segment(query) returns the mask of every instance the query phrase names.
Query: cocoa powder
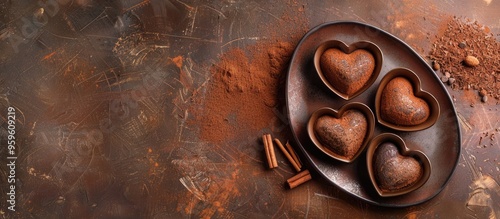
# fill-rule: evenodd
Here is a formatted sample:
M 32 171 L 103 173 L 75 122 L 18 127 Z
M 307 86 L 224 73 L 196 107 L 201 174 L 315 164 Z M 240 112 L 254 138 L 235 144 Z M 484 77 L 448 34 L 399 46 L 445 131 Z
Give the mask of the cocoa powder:
M 498 99 L 500 98 L 500 43 L 495 38 L 488 27 L 483 26 L 475 22 L 454 17 L 447 22 L 442 33 L 438 35 L 429 56 L 429 58 L 440 65 L 439 76 L 449 73 L 452 82 L 448 81 L 452 89 L 466 90 L 471 89 L 479 91 L 483 90 L 484 94 Z M 480 62 L 476 65 L 466 64 L 464 61 L 468 56 L 474 56 Z
M 274 42 L 260 43 L 250 46 L 245 50 L 250 53 L 248 57 L 244 50 L 237 48 L 229 50 L 220 57 L 220 61 L 210 68 L 212 79 L 209 84 L 205 98 L 197 101 L 203 106 L 196 110 L 197 121 L 200 125 L 200 138 L 212 142 L 220 142 L 233 139 L 239 136 L 245 136 L 250 132 L 254 132 L 271 127 L 278 121 L 273 109 L 278 107 L 279 91 L 284 89 L 284 85 L 287 66 L 294 48 L 292 43 L 276 41 Z
M 284 134 L 287 126 L 285 106 L 285 79 L 289 62 L 296 45 L 301 37 L 309 30 L 308 21 L 305 17 L 304 11 L 296 11 L 304 7 L 296 2 L 289 2 L 283 15 L 278 20 L 262 25 L 265 36 L 253 44 L 242 48 L 237 47 L 231 48 L 220 55 L 218 61 L 210 67 L 210 76 L 205 95 L 198 95 L 194 97 L 194 103 L 190 110 L 195 115 L 191 122 L 199 128 L 199 139 L 217 143 L 241 139 L 245 137 L 255 139 L 263 132 L 271 132 Z M 276 26 L 280 26 L 278 33 Z
M 230 157 L 242 155 L 241 150 L 233 150 L 233 147 L 244 147 L 246 156 L 247 149 L 260 153 L 263 148 L 262 144 L 257 143 L 257 139 L 264 133 L 272 133 L 274 137 L 283 139 L 288 133 L 285 110 L 285 79 L 289 61 L 297 42 L 309 28 L 303 11 L 296 11 L 303 7 L 294 2 L 289 2 L 284 5 L 280 2 L 275 2 L 281 7 L 286 6 L 282 15 L 278 18 L 278 13 L 274 12 L 271 16 L 276 18 L 260 25 L 254 34 L 260 36 L 250 44 L 237 38 L 221 44 L 222 53 L 208 67 L 209 72 L 207 76 L 208 80 L 202 83 L 193 93 L 189 107 L 186 112 L 189 111 L 187 122 L 190 130 L 198 134 L 196 141 L 203 141 L 217 146 L 217 153 L 226 153 Z M 207 201 L 200 201 L 191 195 L 186 196 L 189 200 L 187 205 L 180 205 L 177 211 L 183 211 L 187 214 L 192 214 L 191 209 L 202 204 L 209 206 L 196 216 L 203 218 L 208 218 L 224 216 L 234 217 L 233 213 L 223 210 L 231 208 L 231 200 L 236 200 L 241 191 L 246 191 L 246 186 L 240 183 L 240 173 L 249 173 L 256 177 L 259 173 L 252 172 L 253 166 L 244 164 L 240 158 L 221 162 L 228 163 L 227 168 L 237 170 L 228 176 L 226 171 L 216 168 L 216 173 L 225 175 L 221 184 L 213 182 L 213 188 L 204 193 Z M 277 209 L 278 203 L 266 203 L 266 208 Z M 262 192 L 273 191 L 276 186 L 265 188 Z M 204 146 L 203 150 L 212 151 Z M 218 176 L 217 181 L 222 179 Z

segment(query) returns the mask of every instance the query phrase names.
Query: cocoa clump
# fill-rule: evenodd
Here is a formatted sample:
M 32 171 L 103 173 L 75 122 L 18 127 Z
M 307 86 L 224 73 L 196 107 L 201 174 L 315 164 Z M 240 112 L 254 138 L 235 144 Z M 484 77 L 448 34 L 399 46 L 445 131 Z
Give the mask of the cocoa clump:
M 483 89 L 479 91 L 479 95 L 482 97 L 486 96 L 487 95 L 487 91 Z
M 453 85 L 455 83 L 456 79 L 454 78 L 449 78 L 448 80 L 448 84 L 451 85 Z
M 438 62 L 434 61 L 433 64 L 433 66 L 432 66 L 435 71 L 441 70 L 440 69 L 440 64 Z
M 481 99 L 482 102 L 486 103 L 488 100 L 488 96 L 483 96 Z

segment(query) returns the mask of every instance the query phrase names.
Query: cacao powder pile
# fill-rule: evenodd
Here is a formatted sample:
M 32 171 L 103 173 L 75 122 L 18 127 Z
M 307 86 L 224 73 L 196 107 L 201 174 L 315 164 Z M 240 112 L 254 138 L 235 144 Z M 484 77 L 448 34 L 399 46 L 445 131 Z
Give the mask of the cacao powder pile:
M 476 22 L 471 22 L 454 16 L 446 25 L 443 32 L 438 36 L 432 47 L 429 57 L 435 64 L 433 64 L 436 71 L 436 64 L 439 66 L 438 73 L 440 77 L 446 75 L 453 80 L 447 83 L 455 90 L 459 89 L 464 90 L 472 89 L 478 91 L 482 91 L 480 95 L 486 95 L 500 100 L 500 44 L 495 38 L 488 27 L 481 25 Z M 472 67 L 466 65 L 465 60 L 467 56 L 473 56 L 479 60 L 479 65 Z
M 277 113 L 283 113 L 279 107 L 278 100 L 279 96 L 285 96 L 278 93 L 284 89 L 286 70 L 294 48 L 291 43 L 280 41 L 266 43 L 262 42 L 245 49 L 235 48 L 226 52 L 220 57 L 220 61 L 214 64 L 210 69 L 212 77 L 207 89 L 207 94 L 202 100 L 198 99 L 201 106 L 195 114 L 197 115 L 196 122 L 200 124 L 200 138 L 212 142 L 221 142 L 243 136 L 255 136 L 260 130 L 271 127 L 281 122 Z
M 201 140 L 216 143 L 229 142 L 247 137 L 249 142 L 253 142 L 257 136 L 261 135 L 263 131 L 286 136 L 288 124 L 285 105 L 285 82 L 288 65 L 296 45 L 300 39 L 309 29 L 308 21 L 305 16 L 304 5 L 294 1 L 287 3 L 283 13 L 277 20 L 270 19 L 269 23 L 261 25 L 261 34 L 266 36 L 252 44 L 239 47 L 232 47 L 220 54 L 216 61 L 209 67 L 210 79 L 206 85 L 206 93 L 194 96 L 194 103 L 189 109 L 195 115 L 190 122 L 199 129 L 199 136 Z M 282 4 L 277 2 L 272 4 L 278 4 Z

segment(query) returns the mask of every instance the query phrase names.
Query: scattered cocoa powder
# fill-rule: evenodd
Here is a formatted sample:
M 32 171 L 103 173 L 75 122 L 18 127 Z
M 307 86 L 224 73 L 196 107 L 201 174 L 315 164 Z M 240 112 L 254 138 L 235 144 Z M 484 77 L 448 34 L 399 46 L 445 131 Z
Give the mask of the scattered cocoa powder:
M 451 78 L 456 79 L 450 85 L 454 90 L 459 89 L 464 90 L 473 89 L 478 91 L 482 90 L 484 96 L 489 96 L 500 100 L 500 42 L 498 42 L 488 28 L 475 22 L 454 17 L 446 25 L 443 32 L 437 36 L 436 40 L 430 53 L 429 58 L 440 65 L 440 76 L 449 72 Z M 472 67 L 465 65 L 464 60 L 469 56 L 474 56 L 480 62 Z
M 294 48 L 292 43 L 276 41 L 269 43 L 261 43 L 250 46 L 245 50 L 250 52 L 248 58 L 244 50 L 237 48 L 229 50 L 220 57 L 220 61 L 211 67 L 212 79 L 209 84 L 202 108 L 196 113 L 201 124 L 200 138 L 207 141 L 219 142 L 241 136 L 246 136 L 248 131 L 256 131 L 273 126 L 277 120 L 273 108 L 277 107 L 278 98 L 278 92 L 284 88 L 286 68 Z
M 256 140 L 264 133 L 270 133 L 277 138 L 289 134 L 285 108 L 285 79 L 289 61 L 298 41 L 310 27 L 303 11 L 297 11 L 304 7 L 295 1 L 286 3 L 278 1 L 271 4 L 277 4 L 282 11 L 274 10 L 267 13 L 273 18 L 259 25 L 259 29 L 252 29 L 252 35 L 259 36 L 251 39 L 235 38 L 221 43 L 221 54 L 209 63 L 202 63 L 204 70 L 208 70 L 205 81 L 197 81 L 195 90 L 190 98 L 187 121 L 188 129 L 198 134 L 196 141 L 203 141 L 217 146 L 219 152 L 225 153 L 230 157 L 240 155 L 241 150 L 234 150 L 234 147 L 246 147 L 256 152 L 264 148 Z M 220 183 L 210 183 L 208 190 L 203 191 L 204 200 L 194 198 L 190 190 L 178 206 L 177 210 L 182 211 L 188 215 L 194 215 L 192 210 L 201 206 L 205 208 L 196 216 L 201 218 L 232 217 L 237 214 L 224 210 L 232 207 L 230 200 L 236 200 L 247 189 L 245 185 L 240 183 L 240 176 L 249 173 L 255 176 L 259 174 L 252 171 L 252 166 L 245 165 L 241 159 L 234 159 L 221 162 L 230 163 L 226 168 L 238 170 L 234 172 L 221 170 L 217 166 L 215 174 L 211 168 L 199 167 L 193 168 L 198 171 L 212 173 Z M 266 208 L 273 209 L 280 208 L 279 203 L 265 203 Z M 272 191 L 276 186 L 267 187 L 260 192 L 266 193 Z M 183 59 L 173 59 L 172 62 L 177 63 Z M 208 152 L 213 150 L 204 147 Z M 180 71 L 182 76 L 184 68 Z
M 265 37 L 246 47 L 233 47 L 219 55 L 219 60 L 210 67 L 210 76 L 205 95 L 200 94 L 194 97 L 194 104 L 191 108 L 191 112 L 195 115 L 192 122 L 199 127 L 199 136 L 201 140 L 218 143 L 241 139 L 245 137 L 257 139 L 262 130 L 267 129 L 275 133 L 285 133 L 287 127 L 285 101 L 285 79 L 289 62 L 296 45 L 302 36 L 309 30 L 308 22 L 303 11 L 299 10 L 306 6 L 295 2 L 288 2 L 284 12 L 277 20 L 273 20 L 262 26 Z M 276 26 L 281 26 L 277 30 Z

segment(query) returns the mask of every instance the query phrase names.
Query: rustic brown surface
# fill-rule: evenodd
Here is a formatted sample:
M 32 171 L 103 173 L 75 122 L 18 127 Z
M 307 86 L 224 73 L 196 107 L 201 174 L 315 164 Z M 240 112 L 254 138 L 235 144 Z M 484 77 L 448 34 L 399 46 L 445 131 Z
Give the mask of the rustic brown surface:
M 41 12 L 39 1 L 6 1 L 0 4 L 0 120 L 1 187 L 0 217 L 9 218 L 113 218 L 260 218 L 393 217 L 397 218 L 456 217 L 477 218 L 500 217 L 500 108 L 495 101 L 481 102 L 476 90 L 448 90 L 454 99 L 463 134 L 461 159 L 448 185 L 437 197 L 423 204 L 407 208 L 380 208 L 356 199 L 311 173 L 313 180 L 289 191 L 284 183 L 296 173 L 282 155 L 277 151 L 278 168 L 267 170 L 263 146 L 258 139 L 266 132 L 284 141 L 290 139 L 284 106 L 283 75 L 286 70 L 286 60 L 305 31 L 324 22 L 338 20 L 353 20 L 365 22 L 384 29 L 403 40 L 425 57 L 429 55 L 434 43 L 445 33 L 447 21 L 453 16 L 470 18 L 487 27 L 498 43 L 500 1 L 392 1 L 368 3 L 364 1 L 335 2 L 325 1 L 159 1 L 80 1 L 40 1 L 58 4 Z M 10 212 L 4 198 L 8 188 L 4 184 L 7 174 L 6 159 L 6 114 L 8 105 L 17 108 L 17 167 L 16 213 Z

